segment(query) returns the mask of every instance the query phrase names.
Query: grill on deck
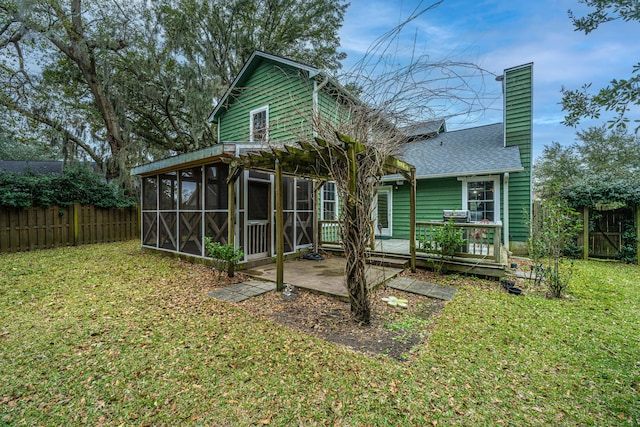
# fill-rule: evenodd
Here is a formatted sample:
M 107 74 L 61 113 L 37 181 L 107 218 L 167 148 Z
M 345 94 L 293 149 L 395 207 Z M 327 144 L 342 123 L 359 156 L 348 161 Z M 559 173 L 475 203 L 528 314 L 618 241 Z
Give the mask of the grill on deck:
M 443 210 L 443 221 L 447 223 L 451 217 L 455 223 L 469 223 L 471 218 L 470 217 L 470 212 L 467 210 Z

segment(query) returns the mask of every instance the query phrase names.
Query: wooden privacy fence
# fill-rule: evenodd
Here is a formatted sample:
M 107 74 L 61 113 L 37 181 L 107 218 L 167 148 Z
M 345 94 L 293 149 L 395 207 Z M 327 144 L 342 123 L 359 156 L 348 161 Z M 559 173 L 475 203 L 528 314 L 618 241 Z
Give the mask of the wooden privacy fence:
M 7 252 L 17 252 L 64 246 L 122 241 L 139 237 L 138 214 L 138 208 L 103 209 L 93 206 L 76 204 L 68 207 L 58 207 L 54 206 L 47 208 L 32 207 L 26 208 L 0 208 L 0 253 Z

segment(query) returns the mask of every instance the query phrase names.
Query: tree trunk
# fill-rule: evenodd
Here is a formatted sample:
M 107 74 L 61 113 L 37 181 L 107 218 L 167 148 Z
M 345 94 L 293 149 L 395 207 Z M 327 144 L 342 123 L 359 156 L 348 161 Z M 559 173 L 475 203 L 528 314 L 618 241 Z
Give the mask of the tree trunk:
M 344 246 L 346 261 L 346 283 L 350 299 L 351 311 L 355 319 L 362 324 L 367 325 L 370 323 L 371 315 L 371 307 L 367 283 L 365 274 L 366 270 L 366 261 L 365 257 L 366 249 L 366 239 L 362 239 L 366 234 L 362 228 L 361 220 L 359 221 L 356 204 L 348 202 L 345 207 L 347 211 L 346 216 Z

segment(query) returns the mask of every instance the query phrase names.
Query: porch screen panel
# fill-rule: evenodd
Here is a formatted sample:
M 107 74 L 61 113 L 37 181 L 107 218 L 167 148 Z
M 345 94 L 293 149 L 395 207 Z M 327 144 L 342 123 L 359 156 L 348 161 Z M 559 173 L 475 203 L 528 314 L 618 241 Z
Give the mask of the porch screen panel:
M 201 232 L 201 224 L 202 212 L 180 212 L 180 228 L 179 226 L 180 243 L 179 252 L 182 252 L 202 256 L 202 239 L 200 238 Z
M 313 185 L 311 181 L 301 180 L 297 180 L 296 183 L 296 240 L 295 244 L 296 248 L 308 246 L 313 243 Z
M 188 169 L 180 171 L 180 210 L 201 210 L 201 188 L 202 184 L 201 169 L 200 167 L 196 168 Z
M 205 210 L 226 210 L 228 206 L 228 189 L 227 184 L 228 166 L 223 164 L 211 165 L 205 167 L 206 186 L 205 201 Z
M 312 238 L 313 234 L 313 212 L 298 212 L 296 216 L 296 222 L 297 228 L 296 233 L 297 239 L 296 246 L 306 246 L 312 244 L 313 242 Z
M 175 211 L 177 208 L 178 191 L 177 180 L 177 176 L 175 172 L 167 173 L 160 176 L 160 203 L 159 210 L 171 210 Z
M 228 216 L 228 212 L 205 212 L 205 235 L 214 241 L 223 244 L 227 244 Z M 241 244 L 242 240 L 240 240 L 239 245 L 242 246 Z
M 158 231 L 157 227 L 158 223 L 158 179 L 156 175 L 151 177 L 144 177 L 142 180 L 142 201 L 141 205 L 142 211 L 142 245 L 147 246 L 156 247 L 158 242 Z
M 142 244 L 147 246 L 157 247 L 157 223 L 158 213 L 154 210 L 155 211 L 144 212 L 143 210 L 142 217 Z
M 205 199 L 204 230 L 205 236 L 210 238 L 214 241 L 223 244 L 227 244 L 228 216 L 228 188 L 227 184 L 228 170 L 228 165 L 222 164 L 205 165 Z M 206 252 L 204 256 L 209 256 Z
M 153 177 L 147 177 L 143 178 L 142 183 L 142 210 L 157 210 L 157 179 L 154 175 Z
M 160 185 L 159 190 L 158 240 L 158 247 L 163 249 L 172 250 L 177 250 L 177 219 L 178 197 L 178 181 L 176 172 L 169 172 L 159 176 L 159 181 Z
M 177 219 L 177 212 L 161 212 L 159 216 L 159 238 L 158 247 L 164 249 L 173 250 L 177 250 L 177 231 L 176 227 Z
M 295 194 L 296 182 L 293 178 L 287 177 L 283 177 L 283 198 L 284 240 L 284 252 L 287 253 L 295 251 Z M 276 233 L 280 232 L 277 229 Z
M 294 237 L 295 211 L 283 212 L 284 226 L 284 253 L 294 252 Z M 276 228 L 276 234 L 278 231 Z

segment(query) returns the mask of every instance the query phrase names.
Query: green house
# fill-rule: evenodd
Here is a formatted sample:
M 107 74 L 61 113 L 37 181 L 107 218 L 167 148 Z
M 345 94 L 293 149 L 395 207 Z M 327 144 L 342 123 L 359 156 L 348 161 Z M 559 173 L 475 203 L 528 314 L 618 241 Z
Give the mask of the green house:
M 335 123 L 350 120 L 344 109 L 345 100 L 359 102 L 332 77 L 314 67 L 262 52 L 254 52 L 212 113 L 211 120 L 218 126 L 218 145 L 133 168 L 132 173 L 142 178 L 142 246 L 206 258 L 203 242 L 205 235 L 226 244 L 229 224 L 234 224 L 234 244 L 244 249 L 246 261 L 269 259 L 275 254 L 274 197 L 274 176 L 259 170 L 244 170 L 235 181 L 233 207 L 230 211 L 226 184 L 230 163 L 239 156 L 292 142 L 313 140 L 316 124 L 326 120 Z M 418 180 L 417 207 L 418 221 L 441 219 L 444 209 L 466 209 L 472 212 L 472 221 L 486 219 L 502 223 L 506 233 L 505 243 L 514 248 L 525 241 L 527 236 L 523 210 L 530 206 L 531 96 L 531 65 L 504 71 L 505 111 L 518 110 L 517 114 L 505 114 L 506 127 L 500 124 L 459 131 L 447 131 L 444 123 L 408 131 L 403 160 L 416 165 Z M 299 176 L 287 176 L 284 181 L 284 221 L 285 253 L 291 253 L 312 247 L 318 233 L 317 222 L 337 220 L 340 208 L 334 183 L 326 182 L 322 187 Z M 409 186 L 397 176 L 384 177 L 379 189 L 373 218 L 378 236 L 404 239 L 409 237 Z M 474 191 L 481 192 L 483 199 L 476 199 Z M 229 221 L 229 211 L 234 213 L 233 221 Z M 468 157 L 468 163 L 459 160 Z
M 444 121 L 435 121 L 408 131 L 409 142 L 403 147 L 400 157 L 416 167 L 417 183 L 416 217 L 418 222 L 425 221 L 442 220 L 444 210 L 465 210 L 469 222 L 485 222 L 502 224 L 503 245 L 514 253 L 521 254 L 526 252 L 526 242 L 529 236 L 527 219 L 531 211 L 532 81 L 532 64 L 506 69 L 500 79 L 503 83 L 505 122 L 452 131 L 447 131 Z M 400 177 L 385 177 L 378 196 L 378 204 L 387 208 L 378 210 L 376 219 L 386 226 L 377 228 L 382 236 L 404 239 L 409 237 L 409 187 Z

